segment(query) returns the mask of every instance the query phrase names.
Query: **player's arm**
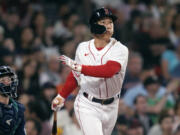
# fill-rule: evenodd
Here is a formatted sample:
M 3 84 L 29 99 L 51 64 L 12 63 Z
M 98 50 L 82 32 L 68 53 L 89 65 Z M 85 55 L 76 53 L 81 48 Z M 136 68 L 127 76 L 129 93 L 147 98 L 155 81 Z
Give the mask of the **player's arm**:
M 80 72 L 85 75 L 96 77 L 100 77 L 107 78 L 111 77 L 115 74 L 120 71 L 121 67 L 121 64 L 119 62 L 113 61 L 108 61 L 106 64 L 97 66 L 96 64 L 96 66 L 82 65 L 79 64 L 75 61 L 66 56 L 62 55 L 61 57 L 60 55 L 60 61 L 64 62 L 62 63 L 68 66 L 73 70 L 79 72 Z
M 73 90 L 77 88 L 78 85 L 76 80 L 72 72 L 70 72 L 68 76 L 62 89 L 62 90 L 59 91 L 59 93 L 63 98 L 67 98 L 67 97 Z
M 52 110 L 56 111 L 62 108 L 64 105 L 65 100 L 72 91 L 76 88 L 77 88 L 78 84 L 72 72 L 70 72 L 68 76 L 62 89 L 58 94 L 53 100 L 51 106 Z
M 109 78 L 111 77 L 120 71 L 121 67 L 120 63 L 119 63 L 115 61 L 107 61 L 107 63 L 103 65 L 91 66 L 82 65 L 82 68 L 81 73 L 88 76 L 98 77 Z

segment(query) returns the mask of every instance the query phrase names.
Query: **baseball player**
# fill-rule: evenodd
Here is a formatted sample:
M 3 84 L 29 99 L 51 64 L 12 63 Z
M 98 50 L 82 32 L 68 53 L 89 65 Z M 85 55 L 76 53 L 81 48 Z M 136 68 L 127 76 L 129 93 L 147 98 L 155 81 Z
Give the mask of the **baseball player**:
M 80 126 L 84 135 L 110 135 L 114 127 L 117 118 L 118 108 L 120 93 L 126 69 L 128 58 L 128 51 L 127 47 L 123 45 L 112 37 L 114 29 L 114 22 L 116 21 L 117 17 L 113 15 L 109 9 L 105 8 L 100 8 L 93 12 L 89 22 L 90 24 L 90 29 L 93 35 L 94 39 L 84 42 L 80 43 L 76 51 L 75 61 L 63 55 L 59 57 L 61 61 L 72 69 L 72 71 L 67 78 L 66 82 L 63 88 L 54 99 L 52 102 L 52 109 L 56 110 L 60 109 L 63 105 L 67 96 L 79 85 L 80 89 L 75 101 L 74 106 L 75 113 Z
M 24 114 L 25 109 L 23 105 L 14 100 L 13 98 L 17 97 L 16 91 L 18 83 L 18 81 L 17 77 L 15 73 L 10 67 L 6 66 L 0 66 L 0 135 L 24 135 L 26 134 L 24 128 L 25 125 Z

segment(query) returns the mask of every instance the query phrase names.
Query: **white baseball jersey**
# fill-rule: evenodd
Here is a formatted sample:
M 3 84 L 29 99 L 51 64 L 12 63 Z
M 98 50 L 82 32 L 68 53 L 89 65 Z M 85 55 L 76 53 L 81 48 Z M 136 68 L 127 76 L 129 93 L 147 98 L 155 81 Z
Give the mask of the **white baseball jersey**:
M 128 59 L 128 51 L 127 47 L 122 44 L 118 41 L 117 41 L 113 38 L 111 38 L 109 44 L 106 45 L 103 49 L 99 50 L 97 50 L 94 43 L 94 39 L 93 39 L 89 41 L 80 43 L 78 47 L 76 52 L 75 61 L 80 64 L 87 65 L 101 65 L 106 64 L 106 62 L 110 60 L 118 62 L 121 66 L 121 70 L 116 74 L 110 78 L 100 78 L 96 77 L 86 76 L 77 72 L 73 72 L 74 76 L 78 82 L 80 86 L 80 90 L 81 92 L 85 92 L 97 98 L 100 98 L 104 99 L 112 97 L 120 93 L 125 73 Z

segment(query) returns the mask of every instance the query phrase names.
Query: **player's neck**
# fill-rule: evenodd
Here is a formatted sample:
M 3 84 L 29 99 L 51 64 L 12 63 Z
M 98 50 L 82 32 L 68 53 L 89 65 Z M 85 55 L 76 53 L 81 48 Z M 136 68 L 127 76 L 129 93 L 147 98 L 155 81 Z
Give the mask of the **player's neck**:
M 101 48 L 106 46 L 110 41 L 110 39 L 105 40 L 103 39 L 95 38 L 94 43 L 96 48 Z
M 9 103 L 9 97 L 5 97 L 1 95 L 0 96 L 0 103 L 2 103 L 8 105 Z

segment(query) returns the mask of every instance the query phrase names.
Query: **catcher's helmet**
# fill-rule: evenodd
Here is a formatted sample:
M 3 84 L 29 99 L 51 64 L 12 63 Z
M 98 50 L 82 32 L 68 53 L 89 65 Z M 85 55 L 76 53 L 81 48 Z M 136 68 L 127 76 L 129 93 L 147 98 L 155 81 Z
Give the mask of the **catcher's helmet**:
M 10 77 L 11 80 L 9 85 L 3 84 L 5 83 L 0 82 L 0 94 L 6 96 L 13 97 L 11 98 L 16 98 L 17 96 L 17 91 L 18 81 L 16 73 L 8 66 L 0 66 L 0 78 L 7 76 Z
M 97 24 L 97 20 L 98 21 L 106 17 L 107 17 L 111 18 L 113 22 L 117 20 L 117 17 L 113 15 L 111 11 L 109 9 L 105 8 L 102 8 L 95 10 L 92 14 L 89 21 L 90 27 L 91 32 L 95 34 L 103 34 L 106 30 L 106 28 L 102 25 Z

